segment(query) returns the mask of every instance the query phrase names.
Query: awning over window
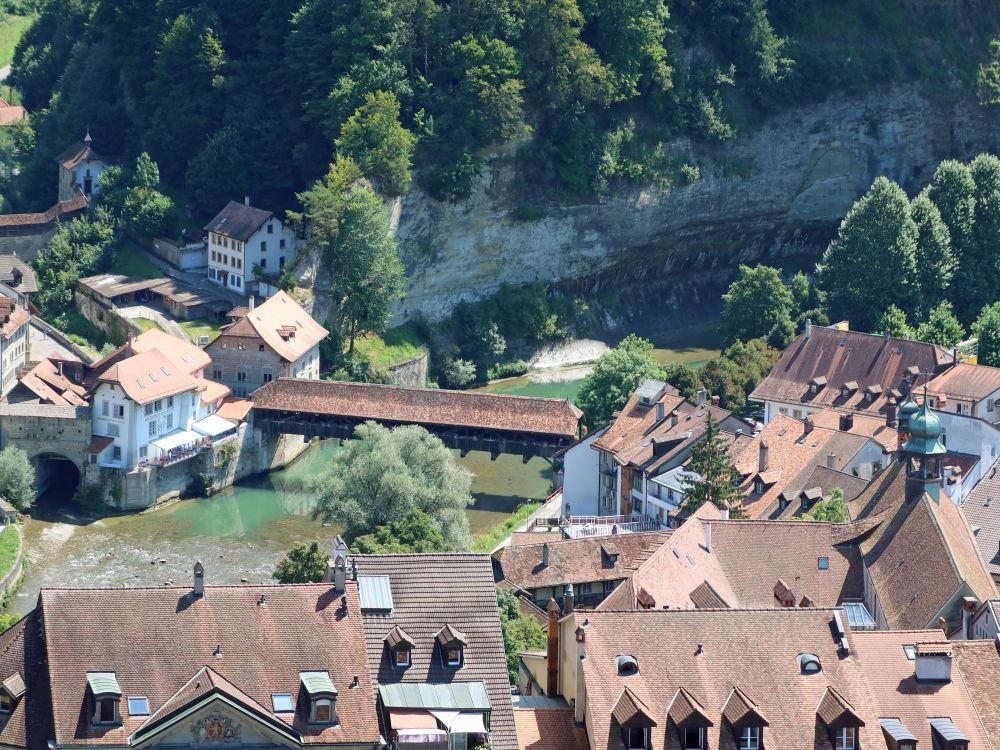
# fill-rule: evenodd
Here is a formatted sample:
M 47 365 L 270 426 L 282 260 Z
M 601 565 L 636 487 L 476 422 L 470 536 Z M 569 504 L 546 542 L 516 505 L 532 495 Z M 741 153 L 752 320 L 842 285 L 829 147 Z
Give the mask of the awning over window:
M 423 710 L 397 709 L 389 711 L 390 722 L 391 728 L 395 730 L 418 729 L 432 729 L 436 730 L 438 727 L 437 720 L 430 712 Z
M 162 451 L 168 451 L 182 446 L 199 442 L 203 439 L 203 435 L 197 432 L 190 430 L 179 430 L 149 443 Z
M 403 729 L 398 732 L 395 743 L 398 748 L 413 748 L 413 750 L 447 750 L 448 741 L 446 732 L 438 729 Z
M 468 710 L 489 711 L 491 706 L 484 682 L 473 682 L 440 684 L 416 683 L 380 685 L 378 689 L 382 705 L 388 709 L 406 708 L 439 709 L 457 711 Z
M 236 424 L 215 414 L 206 417 L 193 424 L 191 428 L 200 433 L 212 437 L 216 437 L 235 430 L 237 426 Z
M 451 734 L 487 733 L 482 712 L 468 712 L 433 710 L 429 712 L 445 725 Z

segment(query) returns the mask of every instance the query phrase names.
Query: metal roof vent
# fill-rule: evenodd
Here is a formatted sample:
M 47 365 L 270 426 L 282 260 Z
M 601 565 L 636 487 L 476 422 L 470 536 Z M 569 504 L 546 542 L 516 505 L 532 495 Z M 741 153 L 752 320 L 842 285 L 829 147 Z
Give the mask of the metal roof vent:
M 631 655 L 620 655 L 616 657 L 616 663 L 617 671 L 619 676 L 627 676 L 637 674 L 639 670 L 637 659 Z
M 797 658 L 801 674 L 806 675 L 819 674 L 822 670 L 821 663 L 819 657 L 814 654 L 808 653 L 802 653 Z

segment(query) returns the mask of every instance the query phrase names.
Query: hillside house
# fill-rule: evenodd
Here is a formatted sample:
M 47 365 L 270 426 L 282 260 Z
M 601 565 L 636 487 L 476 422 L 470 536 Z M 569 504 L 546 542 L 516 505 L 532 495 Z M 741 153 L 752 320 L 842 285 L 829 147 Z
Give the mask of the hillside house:
M 100 177 L 111 164 L 110 160 L 97 152 L 93 145 L 93 141 L 88 130 L 83 140 L 67 147 L 57 158 L 59 166 L 59 201 L 71 201 L 77 196 L 73 186 L 77 186 L 88 199 L 100 194 Z
M 11 293 L 0 284 L 0 397 L 10 391 L 16 383 L 18 369 L 27 363 L 29 351 L 29 330 L 30 314 L 24 305 L 18 299 L 21 295 Z
M 231 200 L 204 228 L 208 235 L 208 276 L 209 280 L 234 292 L 246 296 L 259 292 L 258 270 L 261 277 L 277 277 L 295 258 L 297 251 L 295 234 L 270 211 L 250 206 L 249 199 L 243 204 Z
M 218 337 L 206 346 L 205 352 L 212 358 L 211 378 L 228 386 L 236 396 L 247 396 L 266 383 L 280 377 L 318 380 L 320 375 L 319 345 L 329 332 L 318 323 L 293 299 L 282 290 L 259 305 L 255 305 L 252 297 L 248 308 L 239 308 L 230 315 L 234 322 L 224 327 Z
M 90 368 L 84 381 L 91 391 L 94 439 L 89 461 L 103 467 L 125 469 L 151 464 L 165 465 L 192 457 L 200 445 L 236 429 L 236 425 L 213 415 L 216 408 L 231 391 L 227 386 L 204 378 L 205 369 L 212 363 L 210 357 L 199 347 L 153 328 L 136 338 Z

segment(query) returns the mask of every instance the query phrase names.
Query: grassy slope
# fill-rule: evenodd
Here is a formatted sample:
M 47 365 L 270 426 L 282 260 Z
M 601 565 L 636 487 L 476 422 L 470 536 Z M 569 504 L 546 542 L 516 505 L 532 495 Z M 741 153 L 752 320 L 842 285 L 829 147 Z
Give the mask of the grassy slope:
M 152 278 L 163 275 L 163 272 L 138 249 L 133 247 L 127 247 L 119 253 L 113 270 L 124 275 L 145 278 Z
M 9 528 L 0 534 L 0 576 L 6 575 L 12 567 L 20 549 L 20 536 L 15 528 Z
M 194 343 L 199 343 L 200 336 L 205 335 L 209 336 L 210 341 L 218 337 L 221 324 L 204 319 L 198 319 L 187 321 L 178 321 L 180 326 Z
M 413 325 L 408 323 L 398 327 L 390 329 L 380 337 L 370 334 L 355 341 L 356 351 L 366 357 L 374 367 L 383 369 L 389 366 L 412 359 L 426 352 L 428 348 Z
M 0 67 L 10 64 L 13 58 L 14 49 L 21 36 L 34 19 L 29 16 L 8 15 L 0 25 Z

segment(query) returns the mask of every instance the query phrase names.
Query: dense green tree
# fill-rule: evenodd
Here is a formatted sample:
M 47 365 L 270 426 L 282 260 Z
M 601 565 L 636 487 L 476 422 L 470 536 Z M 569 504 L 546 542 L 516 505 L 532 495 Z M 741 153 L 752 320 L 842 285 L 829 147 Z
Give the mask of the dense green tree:
M 721 404 L 725 408 L 736 411 L 742 410 L 746 405 L 748 396 L 771 369 L 779 356 L 779 352 L 762 339 L 752 339 L 746 342 L 738 341 L 723 350 L 720 356 L 706 363 L 698 372 L 698 376 L 711 395 L 719 395 Z
M 338 152 L 351 157 L 358 163 L 365 175 L 373 179 L 384 194 L 397 197 L 405 191 L 410 181 L 410 167 L 415 137 L 399 123 L 400 103 L 392 93 L 380 91 L 366 95 L 364 104 L 344 123 L 336 143 Z
M 928 315 L 947 295 L 957 264 L 951 246 L 950 234 L 937 207 L 931 199 L 929 189 L 925 189 L 911 202 L 911 215 L 917 227 L 918 234 L 915 252 L 916 272 L 913 311 L 920 316 Z
M 948 229 L 956 264 L 952 285 L 955 289 L 972 289 L 978 286 L 977 276 L 982 272 L 982 268 L 976 266 L 973 246 L 973 230 L 976 213 L 976 184 L 968 167 L 957 161 L 947 160 L 940 163 L 935 172 L 927 193 L 937 207 L 941 217 Z M 976 304 L 971 300 L 967 301 L 963 298 L 954 300 L 957 313 L 962 320 L 967 322 L 974 318 L 983 303 Z
M 329 555 L 321 549 L 318 542 L 314 541 L 308 544 L 302 543 L 295 544 L 291 550 L 280 560 L 273 574 L 273 578 L 283 584 L 318 582 L 322 580 L 325 574 Z
M 150 152 L 164 167 L 164 172 L 176 178 L 182 175 L 190 159 L 200 150 L 206 136 L 221 119 L 221 100 L 225 56 L 221 43 L 212 28 L 193 15 L 184 12 L 175 18 L 161 38 L 156 50 L 152 81 L 148 84 L 146 102 L 148 122 L 145 139 Z
M 153 237 L 169 233 L 175 224 L 173 201 L 157 189 L 160 181 L 158 166 L 147 153 L 141 153 L 137 159 L 130 186 L 125 192 L 120 216 L 123 227 L 133 235 L 144 238 Z
M 625 99 L 637 96 L 641 90 L 653 89 L 663 91 L 671 87 L 672 70 L 667 62 L 666 44 L 668 11 L 663 0 L 602 0 L 587 3 L 595 49 L 613 74 L 617 98 Z
M 227 125 L 209 137 L 203 148 L 194 156 L 188 166 L 185 181 L 191 203 L 198 210 L 207 213 L 218 211 L 230 200 L 239 200 L 250 193 L 250 172 L 245 148 L 241 142 L 239 129 L 231 125 Z
M 592 371 L 585 377 L 577 398 L 577 403 L 583 411 L 587 425 L 595 428 L 609 421 L 613 412 L 622 408 L 635 391 L 637 382 L 652 378 L 663 378 L 663 369 L 653 356 L 653 344 L 631 333 L 613 349 L 602 355 L 596 362 Z
M 969 165 L 969 170 L 975 184 L 975 219 L 972 230 L 971 243 L 962 263 L 976 268 L 977 273 L 966 275 L 963 286 L 955 287 L 960 293 L 955 295 L 956 306 L 961 303 L 976 310 L 996 300 L 1000 282 L 1000 257 L 997 252 L 1000 247 L 1000 159 L 991 154 L 980 154 Z
M 978 338 L 978 363 L 985 365 L 1000 367 L 1000 300 L 984 308 L 972 325 L 972 334 Z
M 73 308 L 73 298 L 78 278 L 104 270 L 114 258 L 114 230 L 111 218 L 99 209 L 92 218 L 77 218 L 66 224 L 60 224 L 55 234 L 39 252 L 34 264 L 40 292 L 33 299 L 49 319 Z
M 473 382 L 476 378 L 477 370 L 475 363 L 471 361 L 452 356 L 446 356 L 440 366 L 441 387 L 452 389 L 464 388 Z
M 739 340 L 744 341 L 755 338 L 768 338 L 774 333 L 777 340 L 776 345 L 782 348 L 790 342 L 790 338 L 786 339 L 787 328 L 792 327 L 794 304 L 792 292 L 783 281 L 778 269 L 763 265 L 752 267 L 740 265 L 737 278 L 722 297 L 723 307 L 719 325 L 719 331 L 727 345 Z
M 520 653 L 545 648 L 547 641 L 547 635 L 541 624 L 534 619 L 524 615 L 520 611 L 518 597 L 508 590 L 498 588 L 496 594 L 510 683 L 516 686 L 518 679 Z
M 848 510 L 844 500 L 843 492 L 840 488 L 835 488 L 828 499 L 817 502 L 810 512 L 804 516 L 807 519 L 820 522 L 839 523 L 846 523 L 849 519 Z
M 887 334 L 893 337 L 900 338 L 909 338 L 913 337 L 914 332 L 908 320 L 906 312 L 895 305 L 890 305 L 880 318 L 876 324 L 870 331 L 879 334 Z
M 450 548 L 446 542 L 440 528 L 429 515 L 416 508 L 412 508 L 402 519 L 393 520 L 386 524 L 379 525 L 374 532 L 356 537 L 351 546 L 353 551 L 360 554 L 384 554 L 419 553 L 449 551 Z
M 917 340 L 934 343 L 949 348 L 954 346 L 965 338 L 965 330 L 961 323 L 954 314 L 952 304 L 946 300 L 935 307 L 931 312 L 927 321 L 919 325 L 914 335 Z
M 698 390 L 702 388 L 703 384 L 697 371 L 685 364 L 679 363 L 669 363 L 664 366 L 663 379 L 678 390 L 685 398 L 693 402 L 696 398 Z
M 826 249 L 818 271 L 821 287 L 827 296 L 826 303 L 831 319 L 850 319 L 852 329 L 871 330 L 887 305 L 895 304 L 902 309 L 908 308 L 915 271 L 915 256 L 918 230 L 910 212 L 909 200 L 900 186 L 884 177 L 878 177 L 865 195 L 856 202 L 840 225 L 837 236 Z
M 983 106 L 995 106 L 1000 104 L 1000 39 L 992 39 L 989 46 L 989 56 L 986 62 L 980 65 L 977 80 L 977 90 L 979 101 Z
M 441 441 L 419 426 L 406 426 L 390 429 L 368 421 L 356 429 L 354 435 L 333 458 L 328 469 L 314 481 L 313 490 L 317 503 L 315 516 L 344 527 L 344 533 L 349 542 L 361 535 L 375 532 L 379 527 L 406 516 L 411 509 L 418 509 L 429 516 L 451 549 L 462 550 L 469 549 L 471 538 L 465 510 L 472 502 L 470 473 L 457 465 L 454 457 Z
M 25 451 L 15 446 L 10 445 L 0 450 L 0 498 L 4 499 L 20 511 L 25 511 L 34 503 L 36 495 L 35 478 L 35 471 Z
M 742 499 L 738 489 L 739 476 L 730 456 L 727 442 L 721 437 L 719 427 L 710 411 L 706 416 L 706 429 L 704 437 L 691 448 L 691 456 L 688 468 L 694 474 L 694 478 L 685 477 L 684 484 L 685 500 L 684 509 L 693 512 L 707 502 L 714 503 L 719 509 L 729 509 L 731 517 L 737 518 L 742 516 L 740 508 Z
M 48 107 L 52 94 L 69 61 L 72 49 L 79 36 L 79 31 L 87 21 L 92 10 L 92 3 L 87 0 L 47 0 L 39 3 L 37 19 L 25 32 L 17 43 L 15 50 L 15 63 L 7 82 L 21 92 L 24 105 L 32 112 Z

